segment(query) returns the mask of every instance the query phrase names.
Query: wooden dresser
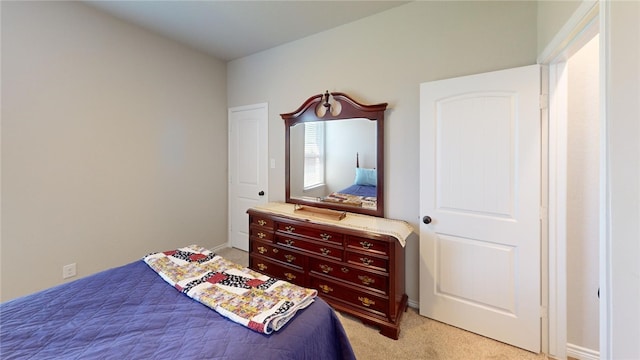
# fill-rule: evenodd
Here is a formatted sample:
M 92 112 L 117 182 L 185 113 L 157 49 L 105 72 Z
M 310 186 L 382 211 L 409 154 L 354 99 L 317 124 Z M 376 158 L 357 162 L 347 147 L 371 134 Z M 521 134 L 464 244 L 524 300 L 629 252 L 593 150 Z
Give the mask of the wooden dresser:
M 297 215 L 292 204 L 272 203 L 264 206 L 249 209 L 249 238 L 250 246 L 249 267 L 270 276 L 283 279 L 305 287 L 317 289 L 320 296 L 337 310 L 355 316 L 365 323 L 380 327 L 382 335 L 397 339 L 400 331 L 399 326 L 402 314 L 407 309 L 407 296 L 405 292 L 405 257 L 403 245 L 405 239 L 411 232 L 411 227 L 404 222 L 350 213 L 341 221 L 332 221 Z

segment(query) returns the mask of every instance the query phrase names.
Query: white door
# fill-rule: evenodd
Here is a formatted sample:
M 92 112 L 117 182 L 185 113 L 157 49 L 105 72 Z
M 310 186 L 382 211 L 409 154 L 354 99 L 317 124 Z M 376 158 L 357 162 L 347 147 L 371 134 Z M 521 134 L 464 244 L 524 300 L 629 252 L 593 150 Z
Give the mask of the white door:
M 248 252 L 248 220 L 247 209 L 253 206 L 267 202 L 268 152 L 267 140 L 268 136 L 268 108 L 267 103 L 232 108 L 228 110 L 229 128 L 229 242 L 231 246 Z
M 540 317 L 540 165 L 541 134 L 539 101 L 540 70 L 537 65 L 420 84 L 420 216 L 429 216 L 420 224 L 420 314 L 536 353 L 540 351 L 541 322 Z

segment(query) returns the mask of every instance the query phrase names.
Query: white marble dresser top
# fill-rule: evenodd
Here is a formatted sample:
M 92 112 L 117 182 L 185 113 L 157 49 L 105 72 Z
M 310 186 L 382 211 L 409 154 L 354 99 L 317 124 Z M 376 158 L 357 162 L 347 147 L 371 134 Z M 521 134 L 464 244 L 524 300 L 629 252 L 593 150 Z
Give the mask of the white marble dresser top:
M 346 216 L 340 220 L 332 220 L 308 215 L 302 216 L 298 213 L 294 212 L 294 204 L 278 202 L 273 202 L 262 205 L 257 205 L 252 208 L 256 210 L 300 219 L 309 220 L 319 224 L 326 224 L 340 227 L 360 230 L 392 236 L 396 238 L 403 247 L 406 245 L 406 240 L 413 231 L 413 227 L 404 221 L 346 212 Z

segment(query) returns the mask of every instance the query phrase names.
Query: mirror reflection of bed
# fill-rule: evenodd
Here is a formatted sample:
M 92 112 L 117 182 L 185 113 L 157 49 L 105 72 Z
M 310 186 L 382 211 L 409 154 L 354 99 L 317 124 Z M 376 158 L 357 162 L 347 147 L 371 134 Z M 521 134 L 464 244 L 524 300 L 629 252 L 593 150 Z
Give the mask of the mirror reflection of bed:
M 353 171 L 349 171 L 343 172 L 341 177 L 351 180 L 351 184 L 337 191 L 331 191 L 331 187 L 327 187 L 331 192 L 327 195 L 320 198 L 320 201 L 340 203 L 370 209 L 376 209 L 377 205 L 377 172 L 375 168 L 365 167 L 360 167 L 359 160 L 359 155 L 357 152 L 356 157 L 356 165 Z

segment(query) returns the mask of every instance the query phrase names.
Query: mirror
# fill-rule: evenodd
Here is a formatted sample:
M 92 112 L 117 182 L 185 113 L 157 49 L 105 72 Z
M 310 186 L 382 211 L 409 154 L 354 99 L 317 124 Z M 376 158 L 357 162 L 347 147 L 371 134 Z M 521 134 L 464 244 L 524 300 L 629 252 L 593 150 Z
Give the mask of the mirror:
M 285 122 L 285 180 L 286 202 L 384 217 L 384 112 L 388 104 L 366 105 L 360 104 L 345 94 L 326 92 L 308 99 L 296 111 L 280 115 Z

